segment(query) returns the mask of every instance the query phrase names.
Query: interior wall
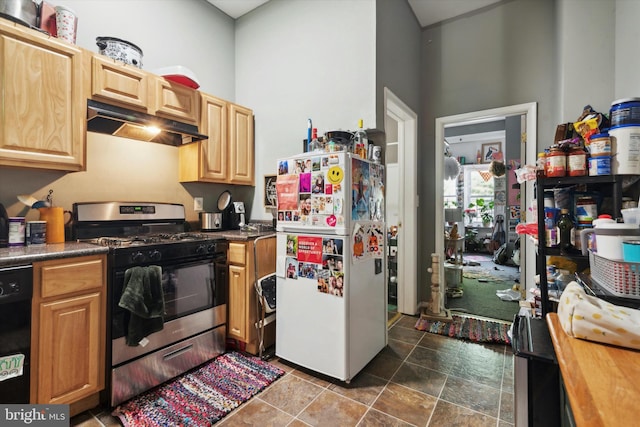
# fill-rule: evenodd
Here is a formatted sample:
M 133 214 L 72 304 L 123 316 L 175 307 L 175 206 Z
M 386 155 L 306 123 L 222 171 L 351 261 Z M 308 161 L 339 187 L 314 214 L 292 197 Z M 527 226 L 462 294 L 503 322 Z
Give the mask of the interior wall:
M 388 88 L 410 108 L 419 115 L 421 103 L 420 96 L 420 39 L 421 29 L 416 17 L 407 1 L 389 0 L 376 0 L 376 66 L 375 70 L 376 84 L 376 111 L 377 123 L 375 127 L 383 130 L 385 112 L 384 99 L 384 87 Z
M 640 57 L 637 53 L 640 36 L 640 27 L 637 21 L 640 14 L 640 2 L 627 0 L 616 0 L 614 5 L 607 5 L 606 7 L 613 7 L 613 12 L 609 9 L 605 10 L 614 16 L 613 24 L 609 18 L 604 21 L 606 34 L 604 37 L 613 38 L 613 48 L 610 43 L 607 48 L 616 53 L 612 59 L 608 54 L 607 59 L 615 64 L 615 72 L 608 74 L 614 76 L 614 95 L 612 101 L 619 99 L 640 96 L 640 82 L 637 71 L 640 67 Z M 611 28 L 614 32 L 614 37 L 611 36 Z
M 301 153 L 307 134 L 307 121 L 310 117 L 319 134 L 334 130 L 356 130 L 359 119 L 363 119 L 365 128 L 375 127 L 376 10 L 374 0 L 332 0 L 314 1 L 280 0 L 266 3 L 257 10 L 242 17 L 236 23 L 236 92 L 238 102 L 251 107 L 255 113 L 256 187 L 254 202 L 256 208 L 251 214 L 252 219 L 272 219 L 271 212 L 261 208 L 264 189 L 263 175 L 275 174 L 277 159 Z
M 423 163 L 418 176 L 420 199 L 429 201 L 441 196 L 435 194 L 434 180 L 435 162 L 441 160 L 433 157 L 436 118 L 474 111 L 532 102 L 538 102 L 538 133 L 541 139 L 553 135 L 556 121 L 555 83 L 556 79 L 555 52 L 556 37 L 554 0 L 515 0 L 499 3 L 490 8 L 424 29 L 422 35 L 421 96 L 423 104 L 420 120 L 420 139 L 418 157 Z M 434 230 L 435 212 L 427 207 L 419 211 L 419 230 L 418 265 L 429 266 L 429 255 L 435 250 L 435 233 L 441 230 Z M 428 274 L 425 266 L 419 270 L 419 284 L 428 283 Z M 420 285 L 421 301 L 426 299 L 429 286 Z

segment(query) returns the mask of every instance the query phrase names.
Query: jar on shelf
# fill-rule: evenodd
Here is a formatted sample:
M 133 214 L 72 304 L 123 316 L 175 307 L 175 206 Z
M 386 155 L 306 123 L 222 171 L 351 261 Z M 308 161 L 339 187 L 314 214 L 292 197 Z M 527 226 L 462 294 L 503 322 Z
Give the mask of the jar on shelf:
M 547 164 L 546 177 L 564 177 L 566 174 L 566 155 L 564 151 L 558 147 L 552 147 L 547 155 Z
M 573 147 L 569 152 L 567 158 L 567 176 L 587 176 L 587 156 L 585 151 L 580 147 Z

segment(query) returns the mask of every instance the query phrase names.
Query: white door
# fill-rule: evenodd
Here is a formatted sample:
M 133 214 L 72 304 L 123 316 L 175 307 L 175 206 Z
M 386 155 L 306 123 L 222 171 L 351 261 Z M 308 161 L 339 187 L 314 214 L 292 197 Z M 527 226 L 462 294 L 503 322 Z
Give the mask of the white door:
M 397 312 L 413 315 L 418 313 L 417 254 L 417 209 L 418 205 L 417 188 L 416 154 L 417 150 L 417 115 L 386 87 L 384 91 L 385 113 L 385 130 L 387 141 L 385 153 L 386 187 L 386 220 L 387 228 L 392 225 L 397 225 L 398 229 L 397 250 L 397 272 L 396 276 L 397 290 Z

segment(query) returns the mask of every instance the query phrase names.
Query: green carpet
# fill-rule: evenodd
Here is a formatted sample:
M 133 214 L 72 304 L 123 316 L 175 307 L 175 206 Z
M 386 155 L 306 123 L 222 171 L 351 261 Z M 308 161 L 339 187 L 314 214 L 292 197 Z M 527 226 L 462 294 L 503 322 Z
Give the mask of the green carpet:
M 520 309 L 518 301 L 504 301 L 496 296 L 496 291 L 510 289 L 519 277 L 518 268 L 506 266 L 497 266 L 490 261 L 482 262 L 477 266 L 463 266 L 463 282 L 461 287 L 463 291 L 463 296 L 458 298 L 447 298 L 446 307 L 452 310 L 452 314 L 461 313 L 509 321 L 513 321 L 514 316 Z

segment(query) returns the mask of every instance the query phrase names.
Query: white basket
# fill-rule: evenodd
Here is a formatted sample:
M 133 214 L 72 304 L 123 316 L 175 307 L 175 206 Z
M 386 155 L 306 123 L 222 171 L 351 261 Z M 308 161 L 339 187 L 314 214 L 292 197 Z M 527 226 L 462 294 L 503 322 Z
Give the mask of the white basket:
M 640 263 L 636 263 L 610 260 L 606 258 L 599 256 L 591 251 L 589 251 L 589 256 L 591 275 L 592 279 L 595 279 L 596 283 L 610 293 L 616 296 L 636 299 L 640 299 Z

